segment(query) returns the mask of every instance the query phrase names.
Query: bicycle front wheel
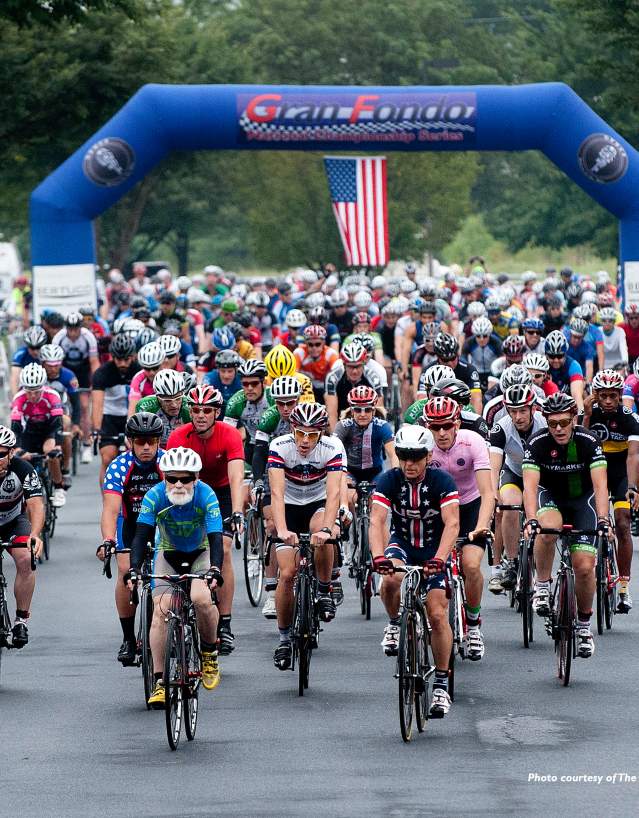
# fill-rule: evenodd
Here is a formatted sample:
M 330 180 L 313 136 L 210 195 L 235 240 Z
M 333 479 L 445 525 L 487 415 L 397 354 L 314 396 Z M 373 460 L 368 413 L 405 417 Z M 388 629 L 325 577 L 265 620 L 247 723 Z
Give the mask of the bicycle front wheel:
M 184 687 L 185 731 L 188 740 L 193 741 L 196 732 L 198 711 L 198 698 L 202 672 L 201 655 L 199 641 L 199 633 L 194 615 L 190 620 L 188 636 L 185 640 L 185 666 L 187 673 L 186 683 Z
M 420 733 L 424 731 L 429 716 L 430 698 L 430 681 L 435 669 L 430 654 L 430 641 L 428 628 L 424 614 L 420 611 L 417 615 L 416 636 L 416 666 L 415 689 L 415 712 L 417 728 Z
M 168 624 L 165 657 L 164 675 L 165 693 L 165 718 L 168 743 L 172 750 L 177 750 L 179 743 L 183 717 L 183 685 L 185 681 L 185 665 L 183 653 L 182 622 L 178 619 L 171 617 Z
M 575 599 L 574 576 L 571 571 L 567 570 L 562 574 L 558 590 L 557 606 L 555 615 L 556 621 L 555 646 L 558 676 L 565 687 L 569 685 L 574 646 L 575 622 Z
M 605 601 L 607 594 L 608 559 L 604 552 L 604 548 L 600 546 L 598 550 L 598 555 L 596 567 L 596 609 L 597 631 L 599 635 L 603 635 L 605 623 Z
M 294 626 L 295 646 L 298 668 L 298 695 L 302 697 L 309 684 L 309 678 L 312 649 L 313 625 L 313 598 L 308 579 L 305 575 L 299 575 L 297 593 L 295 599 Z
M 410 742 L 412 735 L 412 727 L 415 698 L 415 679 L 417 667 L 416 642 L 416 633 L 414 615 L 405 611 L 401 619 L 397 666 L 399 715 L 401 735 L 404 742 Z
M 144 585 L 140 597 L 139 612 L 140 616 L 138 641 L 141 658 L 141 668 L 143 677 L 145 701 L 147 709 L 151 709 L 148 701 L 154 688 L 154 681 L 153 662 L 150 644 L 150 631 L 153 612 L 153 604 L 150 586 Z
M 250 508 L 247 515 L 243 548 L 244 573 L 249 601 L 253 607 L 258 607 L 262 596 L 264 581 L 264 533 L 263 522 L 256 509 Z
M 608 563 L 607 580 L 607 591 L 605 601 L 605 619 L 606 629 L 611 630 L 613 621 L 618 601 L 618 594 L 617 585 L 619 576 L 616 553 L 616 542 L 612 542 L 610 546 Z
M 533 640 L 533 614 L 532 601 L 533 589 L 531 556 L 526 549 L 524 552 L 524 561 L 521 572 L 521 589 L 520 593 L 522 621 L 523 643 L 525 648 L 529 648 L 530 644 Z

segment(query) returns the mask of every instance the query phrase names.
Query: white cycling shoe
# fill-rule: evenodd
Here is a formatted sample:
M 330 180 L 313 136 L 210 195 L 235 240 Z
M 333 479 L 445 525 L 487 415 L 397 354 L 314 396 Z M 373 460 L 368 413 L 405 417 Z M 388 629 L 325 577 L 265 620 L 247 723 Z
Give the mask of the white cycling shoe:
M 389 623 L 385 626 L 383 637 L 381 644 L 385 654 L 388 656 L 392 656 L 397 655 L 398 650 L 400 627 L 397 625 Z
M 54 488 L 52 499 L 52 504 L 55 508 L 59 508 L 63 507 L 66 503 L 66 494 L 63 488 Z
M 82 445 L 81 462 L 83 464 L 91 464 L 93 459 L 91 448 L 90 446 Z
M 468 658 L 472 661 L 478 661 L 483 658 L 485 650 L 483 636 L 479 627 L 474 627 L 468 629 L 467 642 Z
M 270 619 L 277 619 L 277 614 L 274 594 L 272 592 L 268 592 L 265 602 L 262 608 L 262 614 L 265 618 Z
M 434 688 L 432 692 L 431 703 L 429 714 L 431 718 L 442 718 L 449 712 L 451 705 L 451 700 L 447 691 L 440 688 Z
M 581 627 L 577 629 L 578 648 L 577 653 L 580 658 L 591 658 L 595 651 L 594 639 L 590 627 Z

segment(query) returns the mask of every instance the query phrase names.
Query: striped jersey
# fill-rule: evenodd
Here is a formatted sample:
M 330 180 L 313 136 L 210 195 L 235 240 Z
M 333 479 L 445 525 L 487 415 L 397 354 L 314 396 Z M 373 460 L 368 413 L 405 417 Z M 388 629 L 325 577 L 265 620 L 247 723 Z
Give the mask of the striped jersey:
M 283 469 L 285 474 L 285 504 L 304 505 L 326 499 L 326 479 L 329 472 L 342 471 L 346 468 L 346 453 L 340 440 L 333 436 L 323 436 L 306 458 L 299 454 L 293 434 L 286 434 L 271 440 L 267 464 L 268 469 Z

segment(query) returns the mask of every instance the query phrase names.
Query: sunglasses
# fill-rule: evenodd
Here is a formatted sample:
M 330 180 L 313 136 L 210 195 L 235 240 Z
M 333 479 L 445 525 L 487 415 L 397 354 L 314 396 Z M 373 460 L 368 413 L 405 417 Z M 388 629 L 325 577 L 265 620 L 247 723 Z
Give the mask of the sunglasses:
M 563 354 L 547 354 L 546 356 L 548 359 L 555 360 L 563 359 L 565 357 L 565 353 L 561 353 Z
M 215 407 L 203 406 L 192 406 L 190 409 L 191 414 L 199 414 L 210 415 L 215 411 Z
M 527 335 L 528 334 L 536 336 L 540 336 L 541 334 L 541 332 L 537 330 L 532 330 L 526 329 L 525 331 Z
M 144 372 L 146 373 L 150 372 L 151 373 L 157 373 L 160 369 L 159 365 L 156 367 L 143 367 Z
M 482 339 L 489 338 L 490 336 L 486 334 L 482 334 L 480 335 L 476 335 L 475 337 L 479 339 L 481 338 Z
M 572 424 L 572 418 L 568 418 L 570 419 L 565 419 L 553 421 L 548 420 L 547 424 L 550 429 L 554 429 L 565 428 Z
M 291 399 L 289 400 L 275 400 L 275 403 L 277 407 L 282 407 L 287 408 L 293 406 L 297 404 L 297 399 Z
M 242 380 L 241 382 L 242 388 L 256 388 L 260 385 L 261 381 L 257 380 L 247 381 Z
M 218 366 L 218 371 L 233 371 L 237 371 L 237 366 Z
M 440 431 L 444 430 L 448 431 L 455 427 L 455 422 L 446 422 L 448 423 L 436 424 L 429 424 L 428 427 L 431 431 Z
M 183 477 L 178 477 L 167 475 L 165 475 L 165 481 L 170 484 L 173 485 L 180 483 L 184 485 L 190 484 L 196 480 L 196 476 L 194 474 L 190 474 Z
M 319 348 L 323 346 L 325 342 L 321 341 L 319 342 L 307 342 L 306 344 L 307 348 Z
M 132 443 L 136 445 L 143 446 L 148 444 L 150 446 L 158 445 L 160 441 L 160 436 L 156 436 L 152 437 L 132 437 Z
M 421 450 L 408 450 L 396 449 L 396 454 L 399 460 L 405 461 L 410 460 L 414 461 L 418 461 L 426 458 L 428 453 Z
M 371 413 L 375 410 L 374 409 L 373 407 L 352 407 L 352 412 L 356 414 L 367 413 Z
M 545 378 L 546 377 L 545 373 L 534 373 L 536 374 L 532 374 L 533 379 L 536 380 L 541 380 Z
M 301 441 L 307 438 L 311 441 L 318 441 L 322 433 L 319 431 L 313 431 L 309 432 L 299 429 L 294 429 L 294 436 L 296 441 Z
M 9 456 L 10 452 L 10 450 L 6 450 L 8 451 L 0 452 L 0 460 L 3 460 Z

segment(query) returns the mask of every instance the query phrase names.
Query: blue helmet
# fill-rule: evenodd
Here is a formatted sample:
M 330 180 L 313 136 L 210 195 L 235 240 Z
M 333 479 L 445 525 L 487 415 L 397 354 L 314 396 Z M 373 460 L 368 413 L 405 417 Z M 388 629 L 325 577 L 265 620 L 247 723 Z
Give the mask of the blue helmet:
M 544 331 L 544 324 L 542 320 L 538 318 L 527 318 L 522 322 L 521 326 L 523 330 L 533 330 Z
M 233 349 L 236 343 L 236 339 L 233 333 L 229 330 L 225 328 L 218 328 L 213 331 L 212 336 L 212 345 L 218 350 Z

